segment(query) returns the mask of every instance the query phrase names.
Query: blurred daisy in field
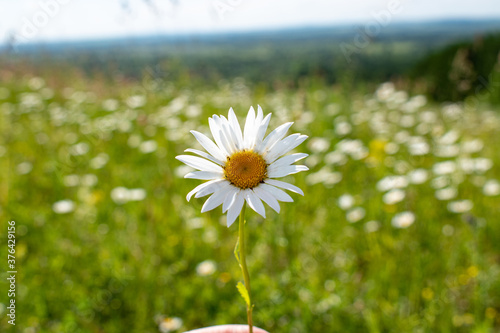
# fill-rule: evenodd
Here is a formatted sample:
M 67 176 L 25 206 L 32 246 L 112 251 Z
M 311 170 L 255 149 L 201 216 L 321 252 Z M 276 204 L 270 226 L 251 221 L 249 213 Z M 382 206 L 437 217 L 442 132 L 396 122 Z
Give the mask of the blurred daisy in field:
M 469 174 L 473 173 L 475 169 L 475 166 L 474 159 L 466 157 L 462 157 L 457 160 L 457 162 L 459 167 L 464 173 Z
M 174 172 L 177 177 L 183 177 L 187 174 L 192 171 L 192 168 L 186 165 L 181 165 L 177 167 L 176 167 L 174 171 Z
M 455 198 L 456 197 L 458 193 L 456 189 L 452 187 L 448 187 L 446 188 L 438 189 L 435 193 L 436 198 L 439 200 L 450 200 Z
M 396 154 L 399 150 L 399 145 L 393 142 L 389 142 L 385 145 L 384 149 L 385 153 L 391 155 Z
M 488 158 L 483 157 L 479 157 L 474 159 L 474 167 L 475 171 L 479 173 L 483 173 L 487 171 L 492 168 L 493 164 L 493 162 Z
M 325 106 L 325 114 L 331 117 L 335 116 L 339 113 L 341 108 L 340 105 L 333 103 L 332 103 Z
M 407 161 L 403 160 L 398 160 L 394 162 L 394 171 L 399 174 L 404 174 L 408 172 L 411 168 L 410 164 Z
M 397 132 L 394 136 L 394 142 L 395 142 L 399 144 L 406 143 L 410 138 L 411 137 L 408 131 L 404 130 Z
M 86 154 L 89 150 L 90 148 L 88 144 L 84 142 L 81 142 L 70 146 L 70 154 L 76 156 L 80 156 Z
M 449 203 L 447 207 L 450 212 L 455 213 L 462 213 L 469 212 L 473 207 L 473 205 L 472 201 L 468 200 L 461 200 L 457 201 L 454 201 Z
M 185 115 L 189 118 L 196 118 L 200 116 L 202 112 L 202 109 L 200 105 L 189 105 L 186 109 Z
M 352 132 L 352 126 L 350 123 L 343 121 L 338 123 L 335 126 L 335 133 L 339 136 L 344 136 Z
M 483 141 L 479 139 L 472 139 L 474 140 L 470 140 L 462 142 L 461 147 L 463 153 L 470 154 L 477 153 L 481 151 L 483 149 L 484 145 Z
M 96 185 L 98 181 L 98 179 L 96 175 L 92 174 L 86 174 L 80 177 L 80 183 L 84 186 L 91 187 Z
M 37 77 L 33 77 L 28 81 L 28 85 L 30 89 L 34 90 L 38 90 L 44 87 L 45 85 L 45 81 L 43 78 Z
M 27 174 L 31 172 L 33 168 L 33 165 L 29 162 L 23 162 L 19 164 L 18 164 L 16 168 L 17 173 L 21 175 Z
M 364 228 L 365 232 L 370 233 L 378 231 L 380 228 L 380 223 L 377 221 L 373 220 L 365 223 Z
M 415 220 L 415 216 L 412 212 L 406 211 L 407 212 L 402 212 L 395 215 L 392 220 L 392 225 L 397 228 L 406 228 L 413 224 Z
M 127 98 L 125 102 L 126 102 L 127 106 L 133 109 L 142 107 L 143 106 L 146 104 L 146 97 L 142 95 L 135 95 Z
M 341 152 L 336 150 L 326 154 L 324 158 L 324 162 L 329 165 L 342 165 L 346 164 L 348 160 L 346 156 Z
M 118 109 L 119 105 L 119 101 L 115 99 L 107 99 L 102 102 L 102 108 L 106 111 L 110 112 L 115 111 Z
M 100 169 L 106 165 L 108 163 L 109 159 L 109 155 L 105 153 L 99 153 L 98 155 L 90 160 L 90 166 L 94 169 Z
M 487 196 L 496 196 L 500 194 L 500 184 L 497 180 L 493 179 L 487 180 L 483 187 L 483 193 Z
M 330 141 L 324 138 L 316 137 L 317 138 L 312 138 L 308 143 L 308 147 L 312 152 L 316 153 L 320 153 L 325 152 L 329 149 L 330 145 Z
M 439 145 L 435 146 L 434 150 L 434 154 L 436 157 L 447 158 L 455 157 L 459 155 L 460 151 L 460 146 L 457 144 L 452 144 L 448 145 Z
M 464 111 L 462 107 L 457 104 L 451 104 L 446 106 L 442 108 L 442 113 L 444 117 L 450 120 L 454 120 L 458 119 L 462 116 Z
M 130 135 L 127 141 L 127 143 L 131 148 L 135 148 L 139 147 L 142 141 L 142 139 L 140 135 L 136 134 L 131 134 L 133 135 Z
M 423 138 L 419 137 L 417 137 L 422 139 L 415 140 L 411 140 L 408 144 L 408 148 L 410 155 L 415 156 L 420 156 L 428 154 L 430 150 L 429 144 L 427 142 L 423 141 Z
M 71 175 L 67 175 L 63 177 L 63 182 L 65 186 L 70 187 L 74 187 L 80 184 L 80 179 L 78 175 L 72 174 Z
M 344 194 L 340 196 L 338 200 L 338 205 L 341 209 L 346 210 L 350 208 L 354 205 L 354 198 L 352 195 L 348 194 Z
M 388 192 L 384 194 L 383 199 L 384 203 L 390 205 L 392 205 L 400 202 L 405 199 L 406 195 L 404 191 L 400 189 L 393 189 Z
M 336 144 L 336 148 L 343 153 L 344 153 L 351 156 L 354 160 L 360 160 L 368 156 L 369 152 L 368 148 L 364 146 L 362 141 L 360 140 L 355 140 L 345 139 Z
M 157 150 L 158 146 L 157 142 L 154 140 L 148 140 L 143 142 L 139 145 L 139 149 L 141 153 L 146 154 L 151 153 Z
M 20 110 L 27 112 L 34 109 L 40 110 L 43 106 L 43 101 L 41 97 L 38 93 L 30 93 L 27 92 L 19 94 L 19 106 Z
M 377 188 L 380 192 L 384 192 L 388 191 L 392 189 L 402 188 L 406 188 L 407 187 L 409 182 L 405 176 L 397 176 L 393 175 L 391 176 L 387 176 L 378 181 L 376 186 Z
M 400 118 L 399 122 L 400 126 L 404 128 L 409 128 L 414 126 L 416 122 L 414 117 L 411 115 L 404 115 Z
M 417 134 L 421 135 L 425 135 L 429 133 L 431 129 L 430 125 L 426 123 L 420 123 L 416 126 L 415 130 Z
M 308 136 L 296 133 L 284 138 L 292 123 L 285 123 L 274 130 L 265 138 L 265 134 L 270 120 L 270 113 L 265 118 L 259 105 L 257 115 L 252 106 L 248 112 L 243 132 L 231 107 L 228 117 L 214 115 L 209 120 L 209 124 L 215 143 L 202 133 L 192 130 L 191 132 L 208 153 L 194 149 L 185 150 L 200 156 L 182 155 L 175 157 L 187 165 L 198 170 L 187 174 L 185 178 L 197 179 L 209 181 L 198 186 L 186 195 L 188 202 L 193 195 L 198 198 L 212 194 L 203 205 L 201 212 L 207 212 L 221 205 L 223 212 L 227 212 L 227 226 L 231 225 L 239 215 L 246 200 L 250 207 L 265 218 L 265 210 L 262 200 L 279 213 L 280 209 L 278 201 L 293 202 L 292 198 L 280 188 L 304 195 L 302 190 L 296 186 L 274 179 L 308 170 L 306 166 L 293 164 L 309 155 L 302 153 L 298 153 L 281 157 L 302 143 Z
M 323 161 L 320 155 L 318 154 L 313 154 L 312 156 L 308 156 L 310 157 L 305 161 L 305 165 L 310 168 L 313 168 Z
M 54 203 L 52 207 L 53 211 L 58 214 L 65 214 L 74 211 L 75 207 L 74 201 L 67 199 L 63 200 L 61 200 Z
M 159 331 L 162 333 L 167 333 L 180 330 L 182 327 L 183 323 L 182 319 L 181 319 L 177 317 L 169 317 L 157 316 L 156 320 L 157 320 Z
M 380 101 L 385 101 L 392 97 L 393 95 L 396 91 L 393 83 L 389 82 L 387 82 L 380 85 L 375 94 L 376 98 Z
M 451 184 L 451 179 L 447 176 L 440 176 L 435 178 L 431 180 L 431 186 L 436 189 L 444 188 L 445 187 Z
M 405 91 L 396 91 L 389 99 L 391 103 L 390 102 L 389 107 L 394 106 L 392 107 L 396 107 L 408 101 L 408 93 Z
M 342 174 L 339 172 L 332 172 L 327 165 L 317 172 L 309 174 L 306 178 L 306 183 L 309 185 L 315 185 L 321 183 L 325 185 L 325 187 L 330 187 L 338 183 L 342 180 Z
M 421 184 L 427 181 L 428 177 L 428 173 L 427 170 L 423 169 L 419 168 L 421 169 L 415 169 L 411 171 L 407 174 L 407 177 L 410 183 L 415 184 Z
M 456 130 L 451 130 L 447 132 L 439 138 L 437 140 L 438 143 L 442 145 L 450 145 L 456 143 L 460 136 L 460 133 Z
M 455 172 L 457 166 L 455 162 L 453 161 L 443 161 L 445 162 L 441 162 L 434 164 L 433 169 L 434 174 L 439 175 L 446 175 Z
M 145 190 L 140 188 L 132 189 L 128 189 L 124 187 L 115 187 L 111 192 L 111 197 L 114 202 L 118 204 L 123 204 L 130 201 L 141 201 L 145 199 L 146 197 L 146 192 Z
M 348 222 L 353 223 L 357 222 L 363 219 L 364 218 L 366 213 L 364 208 L 360 207 L 357 207 L 353 208 L 346 213 L 346 218 Z
M 205 260 L 197 265 L 196 270 L 197 274 L 200 276 L 208 276 L 213 274 L 216 270 L 216 265 L 214 261 L 210 260 Z
M 438 118 L 435 112 L 431 111 L 424 111 L 419 114 L 420 121 L 424 122 L 425 123 L 431 124 L 435 123 L 438 119 Z

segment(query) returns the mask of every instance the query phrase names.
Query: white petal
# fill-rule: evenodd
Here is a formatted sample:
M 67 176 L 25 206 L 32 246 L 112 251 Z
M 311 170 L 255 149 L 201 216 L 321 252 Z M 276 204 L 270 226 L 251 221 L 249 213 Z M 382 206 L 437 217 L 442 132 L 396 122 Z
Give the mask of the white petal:
M 265 182 L 266 183 L 270 185 L 276 186 L 293 192 L 297 193 L 303 196 L 304 194 L 302 190 L 298 187 L 294 185 L 281 181 L 273 179 L 266 179 Z
M 240 125 L 239 124 L 236 116 L 232 108 L 230 108 L 228 116 L 228 120 L 231 127 L 236 136 L 238 143 L 238 145 L 237 145 L 239 149 L 243 149 L 243 138 Z
M 233 203 L 230 207 L 228 211 L 227 218 L 227 226 L 230 227 L 234 222 L 241 212 L 241 210 L 245 201 L 244 198 L 244 191 L 239 191 L 237 193 Z
M 229 146 L 231 154 L 239 150 L 238 145 L 238 140 L 230 125 L 228 120 L 223 116 L 222 115 L 219 119 L 220 121 L 220 125 L 223 131 L 223 136 L 227 142 Z
M 266 217 L 265 213 L 265 209 L 261 201 L 257 195 L 251 190 L 246 190 L 245 193 L 245 199 L 249 206 L 256 212 L 260 215 L 265 218 Z
M 256 126 L 259 126 L 261 122 L 262 122 L 264 117 L 263 116 L 263 111 L 259 104 L 258 107 L 258 109 L 256 119 L 255 117 L 255 122 Z
M 231 154 L 231 150 L 225 137 L 224 136 L 222 128 L 220 122 L 219 118 L 216 114 L 211 118 L 209 118 L 209 126 L 213 137 L 217 145 L 222 152 L 226 154 L 226 156 Z
M 190 148 L 191 149 L 186 149 L 185 152 L 190 152 L 196 154 L 205 158 L 213 162 L 222 166 L 224 166 L 224 163 L 211 155 L 207 153 L 196 149 L 192 149 Z
M 302 153 L 295 153 L 297 154 L 292 154 L 281 158 L 272 163 L 268 168 L 268 171 L 271 171 L 277 168 L 278 168 L 290 165 L 308 156 L 308 154 Z
M 256 146 L 260 146 L 262 143 L 269 124 L 271 116 L 271 114 L 268 114 L 261 123 L 257 129 L 256 134 L 255 142 Z
M 218 179 L 222 179 L 223 177 L 223 173 L 216 172 L 202 171 L 195 171 L 189 173 L 184 176 L 184 178 L 190 179 L 209 180 Z
M 213 186 L 203 188 L 198 191 L 195 196 L 195 198 L 200 198 L 213 193 L 217 191 L 224 186 L 231 183 L 224 179 L 217 179 L 214 184 L 211 185 Z
M 224 214 L 228 209 L 229 209 L 234 202 L 236 196 L 240 190 L 234 186 L 230 188 L 226 197 L 223 203 L 222 209 Z
M 264 153 L 271 148 L 280 140 L 284 137 L 289 128 L 292 126 L 293 122 L 289 122 L 282 125 L 277 128 L 270 133 L 258 147 L 256 147 L 256 151 L 261 152 L 259 153 Z
M 306 171 L 310 169 L 307 166 L 303 165 L 288 165 L 290 166 L 286 166 L 278 168 L 273 169 L 272 171 L 268 171 L 268 177 L 271 178 L 276 178 L 283 177 L 288 175 L 297 173 L 301 171 Z
M 189 166 L 202 171 L 221 172 L 222 174 L 223 170 L 220 166 L 213 163 L 207 160 L 202 158 L 189 155 L 181 155 L 174 157 L 178 160 L 184 163 Z
M 271 163 L 278 158 L 296 147 L 302 143 L 309 136 L 297 134 L 293 134 L 278 142 L 270 149 L 269 153 L 265 155 L 265 159 L 267 163 Z
M 244 148 L 250 149 L 251 148 L 251 139 L 252 141 L 254 135 L 253 132 L 255 120 L 255 111 L 253 107 L 253 105 L 248 112 L 244 128 L 244 134 L 243 132 L 244 138 Z
M 212 180 L 199 185 L 189 192 L 186 197 L 187 201 L 191 201 L 190 200 L 193 194 L 197 193 L 197 192 L 206 188 L 215 188 L 217 187 L 213 185 L 217 183 L 225 180 L 219 179 L 215 179 L 217 180 Z M 214 189 L 215 190 L 209 193 L 212 193 L 216 190 Z
M 261 124 L 263 124 L 263 112 L 259 105 L 258 110 L 258 111 L 253 124 L 253 127 L 250 132 L 249 141 L 247 142 L 248 146 L 246 148 L 250 149 L 254 149 L 257 143 L 258 133 L 259 127 L 260 129 Z
M 195 137 L 200 144 L 204 147 L 206 151 L 217 159 L 221 161 L 225 161 L 227 158 L 228 154 L 223 152 L 215 143 L 202 133 L 192 130 L 191 131 L 191 132 Z
M 205 202 L 201 210 L 202 213 L 209 211 L 217 207 L 222 204 L 224 200 L 228 193 L 228 189 L 230 185 L 229 183 L 225 183 L 225 184 L 210 196 Z
M 273 209 L 278 213 L 280 212 L 280 208 L 279 204 L 277 200 L 273 195 L 268 192 L 263 188 L 260 186 L 258 186 L 253 189 L 256 195 L 266 203 Z
M 273 195 L 277 200 L 285 202 L 293 202 L 293 199 L 285 192 L 273 186 L 272 186 L 265 184 L 260 184 L 259 187 L 261 187 L 266 191 Z

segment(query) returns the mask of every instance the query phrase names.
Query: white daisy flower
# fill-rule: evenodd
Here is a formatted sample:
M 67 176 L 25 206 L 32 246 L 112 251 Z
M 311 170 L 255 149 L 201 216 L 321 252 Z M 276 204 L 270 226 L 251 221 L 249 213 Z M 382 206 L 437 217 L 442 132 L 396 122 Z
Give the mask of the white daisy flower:
M 288 190 L 303 195 L 303 191 L 295 185 L 274 179 L 308 170 L 305 165 L 292 165 L 309 154 L 299 153 L 281 157 L 302 143 L 308 136 L 295 133 L 285 138 L 286 133 L 293 123 L 285 123 L 277 128 L 264 138 L 270 120 L 271 114 L 264 116 L 260 105 L 256 116 L 253 106 L 249 110 L 243 132 L 242 132 L 232 107 L 227 118 L 215 115 L 209 119 L 209 124 L 215 143 L 203 134 L 193 130 L 191 132 L 208 153 L 194 149 L 185 150 L 200 156 L 182 155 L 175 157 L 187 165 L 198 170 L 187 174 L 185 178 L 208 180 L 187 194 L 188 202 L 193 195 L 198 198 L 212 194 L 205 202 L 201 211 L 206 213 L 222 204 L 223 213 L 228 212 L 227 219 L 227 227 L 231 225 L 239 215 L 245 202 L 261 216 L 265 217 L 265 210 L 262 200 L 279 214 L 280 208 L 278 201 L 293 202 L 292 198 L 281 189 Z
M 391 220 L 393 226 L 397 228 L 406 228 L 412 225 L 415 221 L 415 216 L 413 213 L 409 211 L 405 211 L 397 214 L 393 217 L 392 222 Z

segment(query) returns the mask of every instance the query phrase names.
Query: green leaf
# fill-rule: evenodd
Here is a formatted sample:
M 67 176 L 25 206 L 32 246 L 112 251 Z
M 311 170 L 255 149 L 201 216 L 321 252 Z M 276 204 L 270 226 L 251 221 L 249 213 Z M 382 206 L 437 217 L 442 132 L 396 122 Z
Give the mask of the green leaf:
M 239 282 L 238 281 L 237 288 L 238 290 L 245 301 L 247 305 L 247 307 L 250 307 L 250 300 L 248 292 L 246 288 L 243 283 Z

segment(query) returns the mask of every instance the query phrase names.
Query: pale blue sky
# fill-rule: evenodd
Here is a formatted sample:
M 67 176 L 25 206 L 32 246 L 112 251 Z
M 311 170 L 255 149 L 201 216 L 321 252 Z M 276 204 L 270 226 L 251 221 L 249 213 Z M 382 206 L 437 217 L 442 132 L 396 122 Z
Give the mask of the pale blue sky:
M 377 13 L 388 13 L 391 8 L 398 8 L 384 17 L 389 23 L 398 21 L 452 18 L 500 18 L 500 5 L 499 0 L 341 0 L 148 0 L 129 0 L 129 9 L 123 9 L 122 4 L 127 0 L 0 0 L 0 43 L 6 40 L 10 33 L 16 35 L 19 42 L 105 38 L 117 36 L 132 36 L 162 33 L 170 34 L 192 32 L 192 33 L 249 30 L 298 26 L 347 24 L 371 22 Z M 155 6 L 154 10 L 146 4 L 148 2 Z

